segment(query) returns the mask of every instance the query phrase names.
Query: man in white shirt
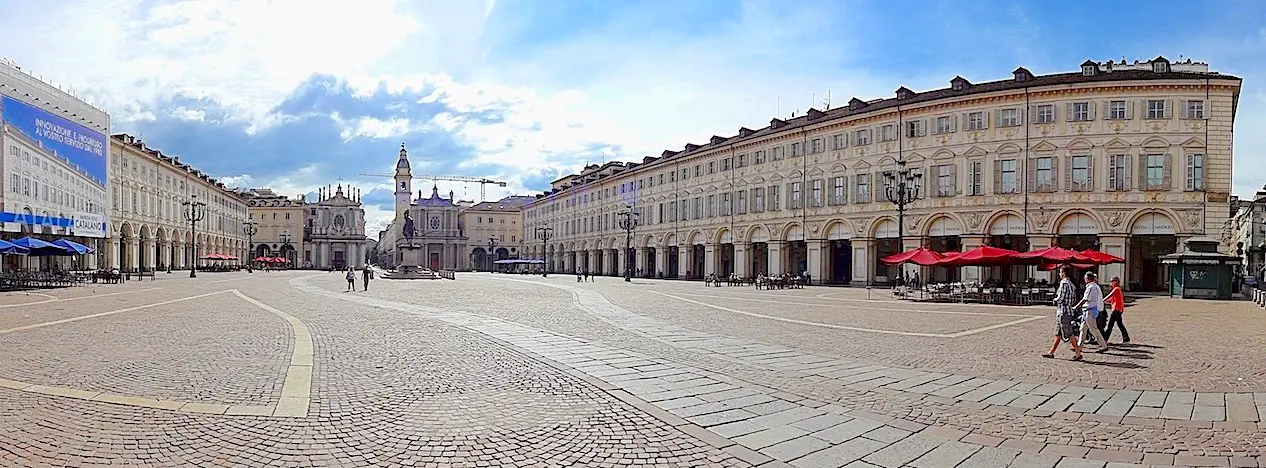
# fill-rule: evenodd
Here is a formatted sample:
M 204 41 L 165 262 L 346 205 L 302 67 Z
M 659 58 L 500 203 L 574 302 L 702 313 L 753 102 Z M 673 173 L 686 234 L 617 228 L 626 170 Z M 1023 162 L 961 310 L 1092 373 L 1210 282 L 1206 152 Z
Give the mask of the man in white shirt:
M 1102 311 L 1104 299 L 1102 292 L 1097 282 L 1097 274 L 1088 271 L 1085 275 L 1086 287 L 1082 299 L 1074 308 L 1085 306 L 1082 325 L 1079 336 L 1079 343 L 1084 346 L 1088 331 L 1103 346 L 1095 352 L 1102 353 L 1108 351 L 1108 342 L 1103 336 L 1097 324 L 1097 317 Z

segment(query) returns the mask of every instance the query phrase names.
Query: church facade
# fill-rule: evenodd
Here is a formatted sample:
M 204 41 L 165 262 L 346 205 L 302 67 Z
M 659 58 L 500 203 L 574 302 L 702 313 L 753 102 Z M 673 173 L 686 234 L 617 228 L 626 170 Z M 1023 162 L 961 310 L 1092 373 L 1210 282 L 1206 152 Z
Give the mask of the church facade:
M 446 199 L 440 195 L 437 187 L 433 186 L 430 196 L 425 198 L 420 190 L 414 199 L 412 189 L 412 175 L 406 149 L 402 144 L 395 173 L 395 216 L 391 224 L 379 236 L 377 261 L 383 268 L 395 268 L 401 265 L 417 266 L 434 270 L 454 270 L 462 268 L 465 264 L 467 240 L 459 226 L 459 213 L 462 207 L 457 204 L 451 191 Z
M 360 269 L 364 267 L 366 254 L 365 220 L 359 190 L 348 186 L 346 194 L 341 183 L 333 191 L 329 187 L 318 190 L 318 202 L 307 204 L 305 212 L 303 246 L 303 267 L 321 269 L 344 269 L 350 266 Z

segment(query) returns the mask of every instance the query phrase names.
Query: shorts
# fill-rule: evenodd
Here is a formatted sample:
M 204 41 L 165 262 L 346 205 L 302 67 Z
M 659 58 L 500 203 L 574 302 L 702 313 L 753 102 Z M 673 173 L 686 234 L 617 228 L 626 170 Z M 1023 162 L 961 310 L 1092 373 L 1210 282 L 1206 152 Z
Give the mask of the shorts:
M 1055 334 L 1065 341 L 1069 340 L 1071 338 L 1078 336 L 1080 332 L 1080 324 L 1075 315 L 1060 315 L 1057 320 L 1055 330 Z

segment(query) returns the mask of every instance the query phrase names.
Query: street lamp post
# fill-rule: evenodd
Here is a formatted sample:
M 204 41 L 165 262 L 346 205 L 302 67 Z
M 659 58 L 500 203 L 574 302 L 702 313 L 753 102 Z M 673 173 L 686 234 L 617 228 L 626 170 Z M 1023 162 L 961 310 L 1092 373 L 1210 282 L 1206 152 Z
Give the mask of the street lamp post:
M 898 171 L 885 171 L 883 175 L 886 183 L 885 196 L 890 202 L 897 205 L 898 217 L 898 253 L 904 249 L 903 241 L 904 231 L 904 217 L 907 206 L 917 199 L 922 178 L 922 173 L 906 168 L 906 161 L 902 160 L 898 162 Z M 904 278 L 900 274 L 897 278 Z
M 617 213 L 619 220 L 619 228 L 626 231 L 625 266 L 624 280 L 631 283 L 631 278 L 633 271 L 633 260 L 630 252 L 632 249 L 631 244 L 633 231 L 637 228 L 640 222 L 640 214 L 633 211 L 633 205 L 626 205 L 626 209 Z
M 542 249 L 542 259 L 544 262 L 545 253 L 547 250 L 549 240 L 552 236 L 553 228 L 543 226 L 535 228 L 535 234 L 537 239 L 541 240 L 543 244 Z M 542 264 L 542 277 L 548 277 L 548 261 L 544 264 Z
M 285 248 L 290 245 L 290 236 L 287 232 L 283 232 L 279 235 L 279 239 L 282 245 L 281 250 L 282 252 L 289 252 L 289 249 Z M 290 261 L 289 262 L 292 267 L 294 260 L 288 257 L 288 253 L 283 257 Z
M 489 250 L 487 255 L 488 271 L 492 274 L 494 265 L 493 258 L 493 253 L 497 242 L 496 238 L 490 237 L 488 243 Z
M 248 244 L 247 265 L 248 273 L 253 272 L 252 263 L 252 259 L 248 257 L 253 254 L 254 250 L 253 245 L 253 235 L 258 234 L 258 223 L 249 221 L 244 223 L 243 230 L 248 237 Z
M 182 214 L 185 220 L 189 221 L 191 226 L 191 234 L 192 246 L 190 255 L 191 259 L 190 278 L 196 278 L 197 261 L 197 238 L 196 231 L 197 223 L 203 220 L 206 215 L 206 204 L 197 200 L 195 195 L 191 195 L 190 200 L 182 202 Z

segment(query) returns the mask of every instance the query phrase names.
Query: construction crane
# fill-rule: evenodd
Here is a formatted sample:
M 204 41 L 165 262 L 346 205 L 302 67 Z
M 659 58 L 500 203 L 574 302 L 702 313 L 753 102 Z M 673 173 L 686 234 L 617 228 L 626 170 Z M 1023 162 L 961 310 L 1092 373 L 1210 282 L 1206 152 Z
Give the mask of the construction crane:
M 457 176 L 429 175 L 416 175 L 411 177 L 416 180 L 447 181 L 473 183 L 480 183 L 480 202 L 485 201 L 486 195 L 486 184 L 492 184 L 501 187 L 505 187 L 509 184 L 503 181 L 496 181 L 484 178 L 477 177 Z M 361 176 L 388 178 L 394 178 L 396 174 L 388 173 L 360 173 Z

